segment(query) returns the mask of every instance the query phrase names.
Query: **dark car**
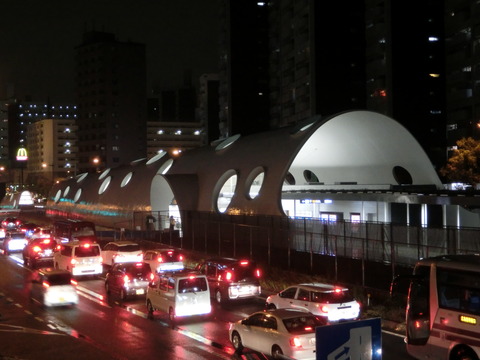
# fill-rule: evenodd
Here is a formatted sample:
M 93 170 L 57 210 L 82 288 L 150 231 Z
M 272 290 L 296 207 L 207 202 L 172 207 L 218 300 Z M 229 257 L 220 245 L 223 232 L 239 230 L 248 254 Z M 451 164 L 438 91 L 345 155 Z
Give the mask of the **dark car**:
M 30 267 L 34 268 L 40 263 L 44 263 L 53 262 L 53 254 L 56 246 L 56 242 L 49 238 L 39 238 L 30 240 L 23 250 L 22 254 L 23 256 L 24 264 Z
M 145 295 L 148 285 L 153 279 L 154 277 L 149 264 L 142 262 L 135 263 L 116 263 L 110 268 L 106 274 L 105 287 L 108 296 L 116 292 L 123 301 L 129 296 L 136 296 Z
M 255 298 L 261 294 L 261 287 L 259 281 L 261 273 L 255 262 L 250 260 L 242 260 L 230 258 L 211 258 L 199 263 L 195 269 L 207 276 L 212 297 L 214 297 L 218 304 L 232 300 L 251 298 Z
M 24 232 L 27 238 L 31 238 L 31 237 L 34 232 L 38 227 L 38 225 L 34 223 L 30 222 L 24 222 L 26 223 L 21 224 L 18 229 L 23 232 Z
M 15 217 L 8 217 L 4 219 L 3 219 L 1 223 L 2 228 L 6 229 L 7 231 L 11 231 L 17 229 L 21 224 L 22 223 L 21 220 Z

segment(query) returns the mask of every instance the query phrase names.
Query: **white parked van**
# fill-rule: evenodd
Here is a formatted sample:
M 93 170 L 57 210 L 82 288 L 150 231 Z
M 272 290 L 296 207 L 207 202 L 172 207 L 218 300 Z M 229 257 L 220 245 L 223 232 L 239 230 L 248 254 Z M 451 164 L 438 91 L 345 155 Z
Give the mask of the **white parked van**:
M 55 268 L 67 270 L 74 276 L 98 275 L 103 273 L 101 250 L 99 244 L 89 241 L 72 241 L 67 243 L 58 245 L 57 250 L 55 251 L 53 259 Z
M 211 304 L 208 281 L 205 275 L 186 270 L 184 271 L 161 274 L 153 281 L 149 285 L 147 289 L 146 302 L 149 318 L 153 317 L 154 310 L 158 310 L 168 314 L 169 318 L 172 322 L 178 317 L 185 317 L 189 316 L 210 314 L 211 310 Z

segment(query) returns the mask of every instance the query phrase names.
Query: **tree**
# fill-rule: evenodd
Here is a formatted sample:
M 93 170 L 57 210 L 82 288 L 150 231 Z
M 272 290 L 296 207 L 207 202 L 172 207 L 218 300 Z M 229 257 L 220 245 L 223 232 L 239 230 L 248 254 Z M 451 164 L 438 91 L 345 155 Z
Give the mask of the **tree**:
M 462 138 L 456 142 L 457 148 L 453 153 L 453 154 L 448 160 L 447 164 L 440 170 L 440 174 L 446 177 L 451 182 L 459 182 L 468 183 L 473 185 L 480 182 L 480 141 L 474 139 L 470 137 L 466 138 Z

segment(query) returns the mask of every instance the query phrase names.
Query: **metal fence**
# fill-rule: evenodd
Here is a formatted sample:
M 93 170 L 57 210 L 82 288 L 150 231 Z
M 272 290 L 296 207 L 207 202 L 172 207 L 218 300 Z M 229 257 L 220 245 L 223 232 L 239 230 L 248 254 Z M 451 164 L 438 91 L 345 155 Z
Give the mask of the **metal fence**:
M 419 258 L 448 254 L 480 253 L 479 229 L 459 228 L 428 228 L 386 223 L 358 222 L 341 221 L 327 222 L 316 219 L 294 219 L 282 217 L 231 215 L 209 213 L 185 212 L 181 214 L 181 225 L 172 232 L 164 226 L 149 230 L 145 228 L 145 237 L 204 254 L 208 256 L 246 257 L 271 266 L 308 273 L 322 274 L 335 280 L 361 284 L 363 286 L 378 286 L 378 281 L 385 287 L 398 273 L 409 272 Z M 157 213 L 152 215 L 157 218 L 159 223 L 166 224 L 168 218 L 165 213 Z M 136 213 L 135 222 L 147 223 L 145 214 Z M 377 284 L 370 284 L 373 277 Z

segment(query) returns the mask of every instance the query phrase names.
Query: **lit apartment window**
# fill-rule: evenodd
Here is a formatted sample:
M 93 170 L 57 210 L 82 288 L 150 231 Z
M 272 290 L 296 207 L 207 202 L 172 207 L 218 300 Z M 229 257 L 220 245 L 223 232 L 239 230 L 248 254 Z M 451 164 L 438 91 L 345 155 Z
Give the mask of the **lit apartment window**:
M 437 42 L 439 40 L 438 37 L 432 36 L 431 35 L 428 39 L 429 42 Z

